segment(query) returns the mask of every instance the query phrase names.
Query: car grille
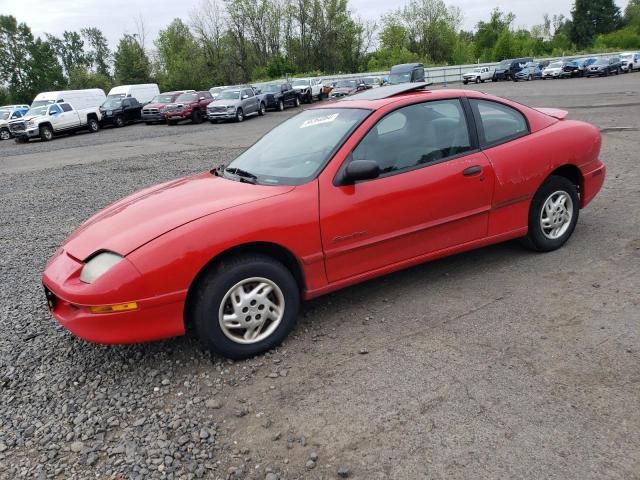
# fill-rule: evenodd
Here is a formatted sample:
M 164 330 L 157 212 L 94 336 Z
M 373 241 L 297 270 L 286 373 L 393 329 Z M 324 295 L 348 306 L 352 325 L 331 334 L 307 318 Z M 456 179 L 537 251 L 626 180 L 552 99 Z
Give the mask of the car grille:
M 156 114 L 160 113 L 160 110 L 157 108 L 146 108 L 148 109 L 144 109 L 143 112 L 145 114 Z
M 183 107 L 181 106 L 169 106 L 165 108 L 165 112 L 179 112 L 183 110 Z
M 18 123 L 14 123 L 10 124 L 10 130 L 13 132 L 20 132 L 25 131 L 26 127 L 25 122 L 16 122 Z
M 208 107 L 208 112 L 213 113 L 224 113 L 227 109 L 227 107 L 223 106 L 211 106 L 213 107 Z

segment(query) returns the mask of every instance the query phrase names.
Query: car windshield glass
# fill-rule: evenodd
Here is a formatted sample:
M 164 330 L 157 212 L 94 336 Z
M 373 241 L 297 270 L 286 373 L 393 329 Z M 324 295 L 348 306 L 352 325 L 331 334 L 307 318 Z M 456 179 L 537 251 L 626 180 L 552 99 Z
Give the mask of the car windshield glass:
M 292 84 L 294 86 L 309 86 L 309 81 L 307 80 L 301 79 L 303 80 L 294 80 Z
M 53 100 L 38 100 L 40 101 L 35 101 L 31 104 L 31 108 L 39 107 L 40 106 L 47 105 L 55 103 Z
M 261 184 L 270 185 L 300 185 L 314 178 L 326 164 L 345 138 L 370 114 L 370 110 L 345 108 L 306 110 L 276 127 L 228 165 L 227 170 L 232 172 L 236 169 L 247 172 L 257 177 L 256 181 Z
M 336 82 L 335 88 L 355 88 L 357 84 L 356 85 L 356 80 L 343 80 Z
M 280 92 L 281 90 L 281 85 L 279 84 L 266 84 L 261 88 L 262 92 L 273 93 Z
M 631 59 L 633 55 L 631 54 L 624 54 L 620 56 L 620 58 L 626 60 Z
M 217 98 L 218 100 L 225 99 L 231 99 L 236 100 L 240 98 L 240 90 L 227 90 L 220 93 L 220 94 Z
M 43 105 L 35 108 L 32 108 L 26 113 L 31 116 L 38 115 L 46 115 L 48 106 L 47 105 Z
M 188 102 L 197 101 L 199 97 L 195 94 L 190 93 L 188 94 L 182 94 L 177 97 L 176 102 Z
M 151 103 L 171 103 L 172 99 L 172 95 L 157 95 L 152 99 Z
M 7 120 L 9 117 L 11 113 L 10 111 L 4 110 L 0 110 L 0 120 Z
M 564 65 L 560 62 L 554 62 L 549 65 L 549 68 L 560 68 Z
M 503 61 L 498 64 L 497 68 L 500 69 L 506 69 L 510 67 L 512 62 L 509 60 L 505 61 Z
M 363 83 L 366 85 L 374 85 L 376 82 L 377 81 L 373 78 L 371 77 L 367 77 L 363 79 Z
M 607 65 L 609 62 L 609 60 L 607 59 L 599 59 L 594 63 L 597 65 Z
M 397 84 L 409 82 L 411 78 L 411 72 L 407 72 L 403 73 L 398 73 L 390 74 L 389 77 L 388 83 L 393 84 Z
M 113 98 L 109 99 L 103 103 L 102 107 L 108 109 L 113 109 L 118 108 L 122 105 L 122 100 L 120 99 Z

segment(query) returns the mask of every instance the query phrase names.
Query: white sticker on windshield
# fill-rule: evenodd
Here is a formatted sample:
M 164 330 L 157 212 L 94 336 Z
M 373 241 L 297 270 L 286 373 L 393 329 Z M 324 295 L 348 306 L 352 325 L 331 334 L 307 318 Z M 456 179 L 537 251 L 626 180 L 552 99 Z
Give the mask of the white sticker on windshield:
M 338 113 L 332 114 L 307 120 L 298 128 L 304 128 L 321 124 L 330 123 L 334 121 L 339 115 Z

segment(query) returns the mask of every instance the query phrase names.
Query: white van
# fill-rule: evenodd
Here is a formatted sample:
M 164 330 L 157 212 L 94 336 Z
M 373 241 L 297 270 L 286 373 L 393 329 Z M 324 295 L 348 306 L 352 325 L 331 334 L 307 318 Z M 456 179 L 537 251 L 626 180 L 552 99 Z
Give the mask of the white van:
M 109 91 L 108 98 L 115 98 L 132 97 L 136 99 L 139 103 L 144 104 L 148 103 L 156 96 L 160 94 L 159 88 L 157 84 L 138 84 L 136 85 L 128 85 L 116 86 Z
M 49 104 L 65 102 L 69 103 L 77 110 L 90 109 L 97 108 L 104 103 L 106 96 L 102 89 L 86 89 L 82 90 L 73 90 L 50 92 L 44 92 L 37 95 L 31 105 L 31 108 Z

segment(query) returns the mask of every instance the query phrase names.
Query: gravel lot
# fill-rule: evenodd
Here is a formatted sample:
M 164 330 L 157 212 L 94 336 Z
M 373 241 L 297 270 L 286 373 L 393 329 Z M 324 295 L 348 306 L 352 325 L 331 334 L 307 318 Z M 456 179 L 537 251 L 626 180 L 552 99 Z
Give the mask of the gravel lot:
M 488 84 L 478 88 L 536 106 L 568 107 L 571 117 L 592 122 L 605 130 L 602 158 L 608 165 L 608 178 L 601 194 L 581 215 L 574 237 L 561 251 L 536 255 L 511 242 L 427 264 L 314 300 L 305 305 L 295 334 L 277 351 L 244 362 L 229 362 L 202 350 L 194 339 L 183 338 L 143 345 L 107 347 L 84 343 L 57 327 L 46 311 L 39 278 L 46 261 L 68 234 L 96 210 L 144 186 L 205 169 L 227 161 L 289 114 L 272 113 L 237 125 L 134 126 L 25 145 L 0 142 L 0 272 L 0 478 L 99 478 L 324 479 L 345 477 L 363 479 L 469 478 L 640 479 L 640 175 L 637 167 L 640 148 L 640 73 L 605 79 Z

